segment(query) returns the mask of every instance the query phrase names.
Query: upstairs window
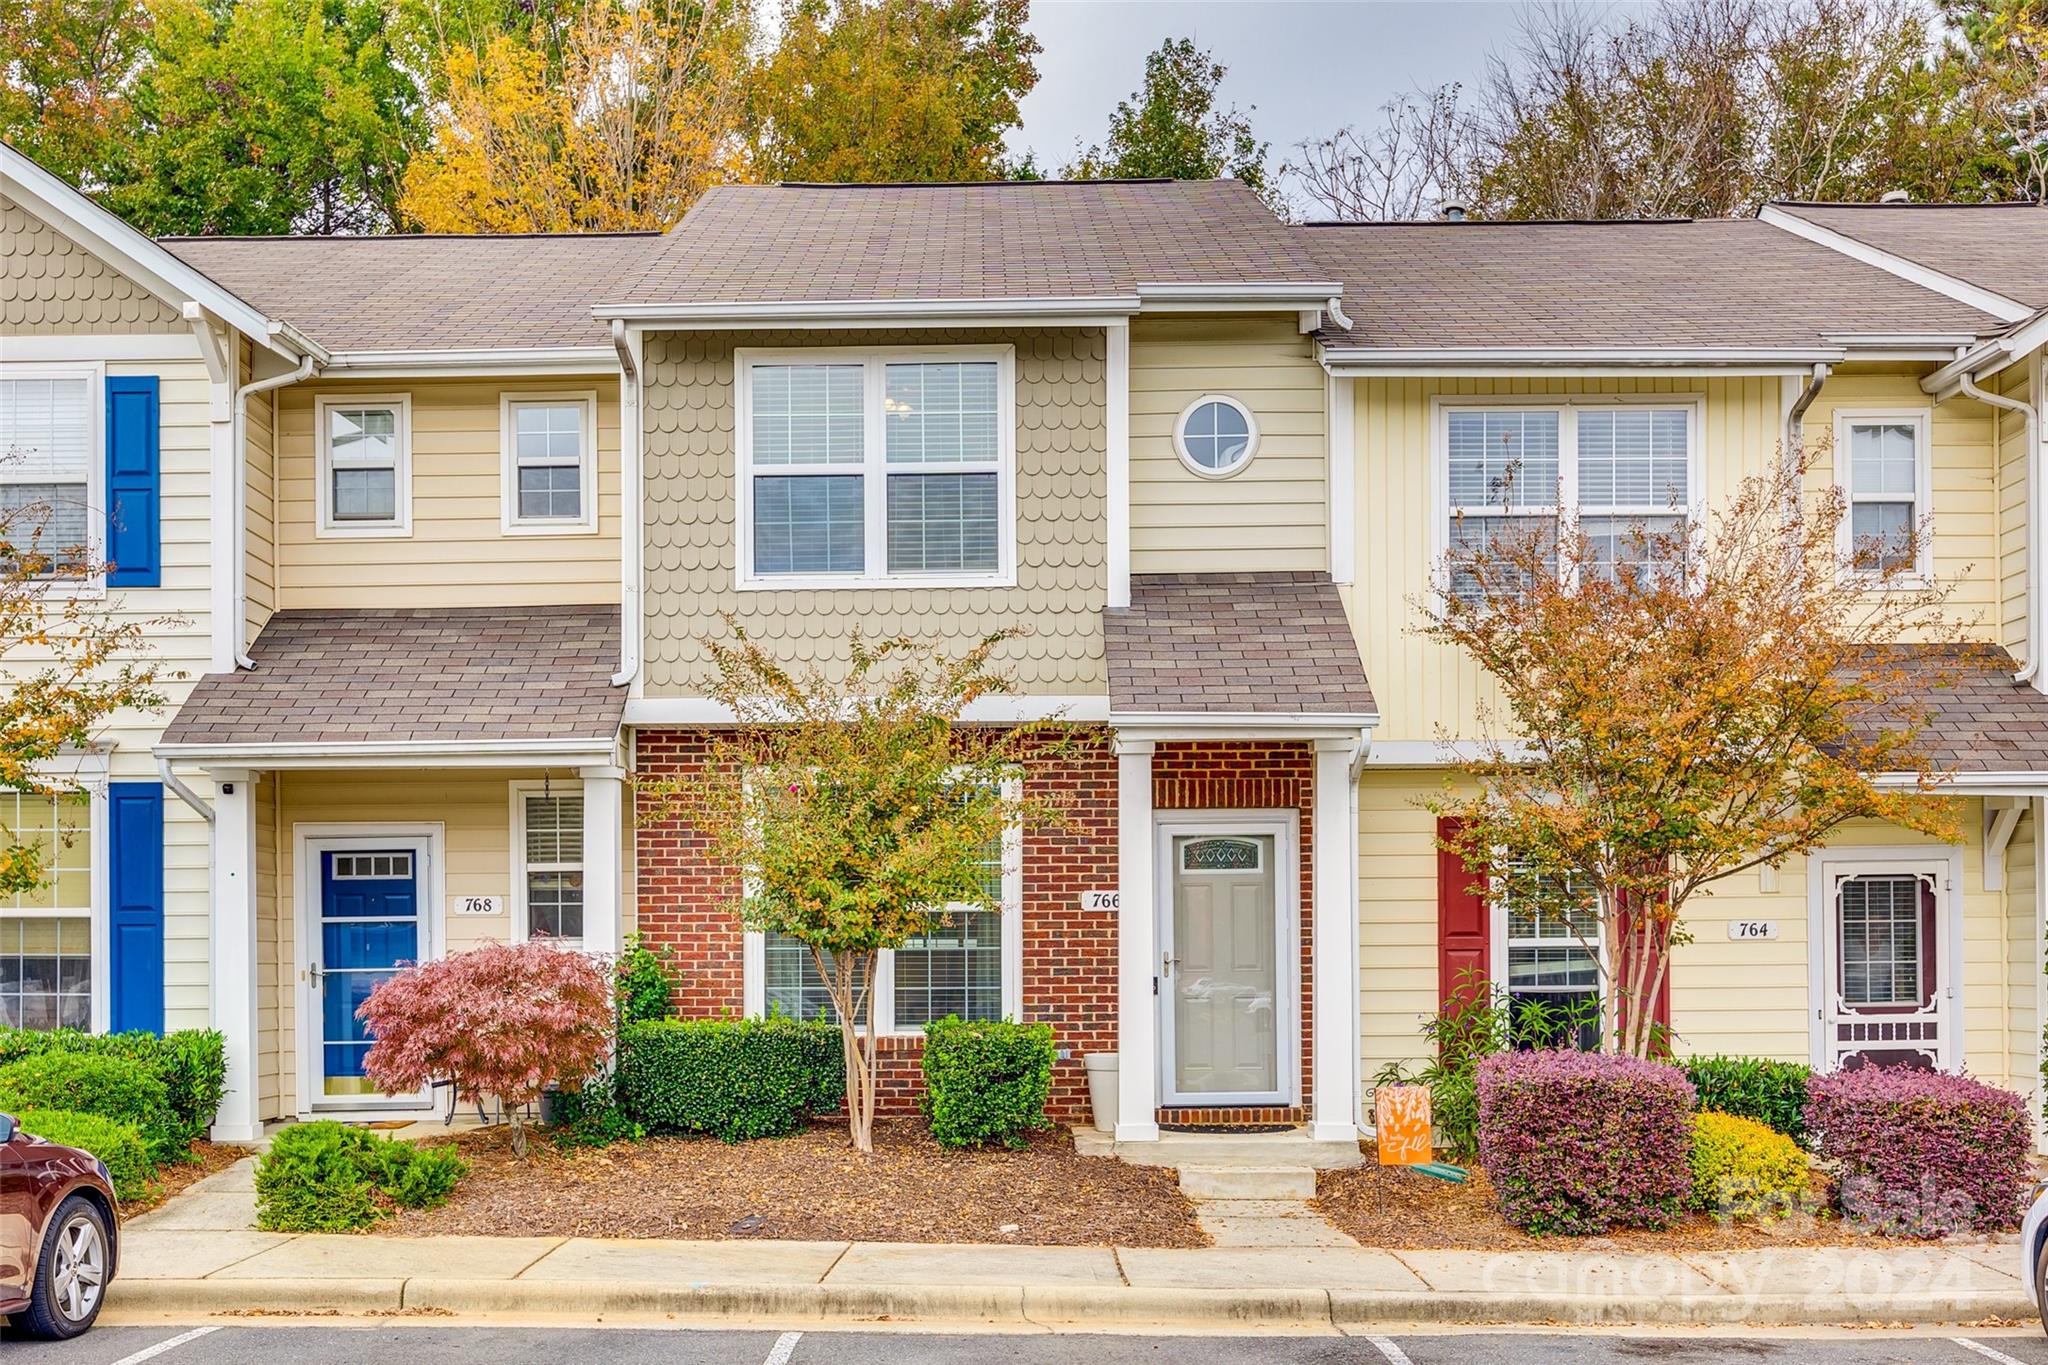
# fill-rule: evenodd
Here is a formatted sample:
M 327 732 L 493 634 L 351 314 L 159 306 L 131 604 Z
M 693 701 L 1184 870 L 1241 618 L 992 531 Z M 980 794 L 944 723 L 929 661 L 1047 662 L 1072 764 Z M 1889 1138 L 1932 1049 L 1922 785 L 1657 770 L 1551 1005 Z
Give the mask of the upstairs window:
M 1895 581 L 1924 581 L 1931 572 L 1931 558 L 1921 524 L 1927 513 L 1931 480 L 1927 413 L 1923 411 L 1839 413 L 1837 417 L 1836 449 L 1847 505 L 1841 536 L 1843 558 L 1859 572 Z
M 1013 570 L 1011 352 L 967 347 L 935 353 L 848 352 L 828 348 L 816 352 L 740 353 L 737 362 L 740 386 L 741 587 L 991 584 L 1009 581 Z
M 553 394 L 504 394 L 501 401 L 504 457 L 504 529 L 511 534 L 591 532 L 595 530 L 595 464 L 596 394 Z
M 410 447 L 410 406 L 408 398 L 323 396 L 315 401 L 319 435 L 319 534 L 323 536 L 405 536 L 411 532 Z
M 0 527 L 13 550 L 61 564 L 90 560 L 95 552 L 91 508 L 98 504 L 95 489 L 102 462 L 99 450 L 98 375 L 91 371 L 10 367 L 0 378 Z

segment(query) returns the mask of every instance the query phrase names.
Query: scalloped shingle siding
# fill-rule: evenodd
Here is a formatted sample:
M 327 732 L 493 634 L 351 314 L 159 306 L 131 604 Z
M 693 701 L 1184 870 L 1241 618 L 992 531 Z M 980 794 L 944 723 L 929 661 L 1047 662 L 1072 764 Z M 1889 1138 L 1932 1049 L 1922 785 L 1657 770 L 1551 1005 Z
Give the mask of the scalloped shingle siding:
M 704 639 L 724 634 L 721 612 L 732 611 L 787 664 L 833 666 L 844 661 L 846 637 L 856 623 L 868 634 L 943 632 L 946 640 L 965 646 L 1002 627 L 1028 627 L 1030 634 L 1009 643 L 999 657 L 1021 691 L 1046 695 L 1101 695 L 1106 689 L 1100 614 L 1106 595 L 1106 360 L 1100 331 L 1055 329 L 1002 334 L 940 333 L 656 334 L 646 345 L 645 448 L 647 507 L 645 638 L 646 689 L 650 696 L 702 696 L 709 669 Z M 926 345 L 1008 341 L 1017 347 L 1018 585 L 1011 588 L 736 591 L 733 348 L 803 345 Z
M 6 198 L 0 196 L 0 334 L 99 334 L 178 333 L 188 330 L 177 311 L 137 283 L 118 272 Z

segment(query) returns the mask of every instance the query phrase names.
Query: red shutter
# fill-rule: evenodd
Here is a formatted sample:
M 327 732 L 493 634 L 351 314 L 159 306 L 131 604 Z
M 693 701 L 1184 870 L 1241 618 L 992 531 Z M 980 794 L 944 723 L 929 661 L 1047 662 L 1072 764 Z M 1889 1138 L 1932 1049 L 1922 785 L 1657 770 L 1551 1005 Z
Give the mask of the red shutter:
M 1443 842 L 1454 837 L 1462 822 L 1446 817 L 1437 821 L 1438 945 L 1439 1000 L 1443 1006 L 1484 993 L 1489 976 L 1490 916 L 1484 893 L 1485 869 L 1471 869 L 1457 850 L 1443 846 Z

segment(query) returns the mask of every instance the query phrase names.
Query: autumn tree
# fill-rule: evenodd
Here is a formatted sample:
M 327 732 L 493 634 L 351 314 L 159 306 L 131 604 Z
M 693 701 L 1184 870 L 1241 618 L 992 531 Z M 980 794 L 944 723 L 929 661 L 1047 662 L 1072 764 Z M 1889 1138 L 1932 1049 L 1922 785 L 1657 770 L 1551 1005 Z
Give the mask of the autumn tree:
M 404 213 L 428 232 L 489 232 L 664 229 L 672 225 L 704 189 L 739 174 L 752 9 L 740 0 L 717 0 L 661 6 L 593 0 L 567 24 L 558 61 L 543 47 L 502 32 L 479 49 L 457 46 L 447 56 L 445 103 L 436 114 L 430 145 L 415 157 L 406 173 L 402 201 Z
M 704 834 L 717 861 L 744 874 L 734 906 L 745 929 L 790 936 L 806 947 L 842 1031 L 851 1140 L 857 1151 L 870 1152 L 878 1091 L 875 974 L 879 955 L 948 922 L 951 914 L 1004 909 L 988 892 L 987 856 L 1011 828 L 1041 826 L 1062 818 L 1056 797 L 1030 790 L 1021 775 L 1071 742 L 1057 722 L 979 728 L 960 724 L 974 702 L 1009 688 L 991 658 L 1013 635 L 999 631 L 960 653 L 901 636 L 877 641 L 853 634 L 842 671 L 792 671 L 732 620 L 730 638 L 708 642 L 716 670 L 708 695 L 731 710 L 738 724 L 715 733 L 706 762 L 690 774 L 641 782 L 642 824 L 688 823 Z
M 0 8 L 0 89 L 0 138 L 69 182 L 97 188 L 116 149 L 132 128 L 129 92 L 147 57 L 151 32 L 150 10 L 141 0 L 20 0 Z
M 2009 174 L 2011 197 L 2025 198 L 2048 207 L 2048 0 L 1940 0 L 1942 12 L 1954 29 L 1949 69 L 1958 74 L 1955 83 L 1971 111 L 1995 141 L 1994 167 Z
M 1029 0 L 791 0 L 783 15 L 779 42 L 760 64 L 753 78 L 748 135 L 753 176 L 761 180 L 845 182 L 967 181 L 1014 177 L 1003 161 L 1004 134 L 1020 125 L 1018 101 L 1036 85 L 1039 42 L 1028 32 Z
M 1237 178 L 1277 205 L 1277 180 L 1267 166 L 1269 146 L 1254 135 L 1248 110 L 1219 106 L 1220 88 L 1228 69 L 1188 38 L 1168 40 L 1146 58 L 1143 85 L 1111 113 L 1105 141 L 1079 150 L 1061 174 L 1069 178 Z
M 147 632 L 177 622 L 124 611 L 118 600 L 107 601 L 79 589 L 98 580 L 108 566 L 94 562 L 84 534 L 83 507 L 57 495 L 21 497 L 36 485 L 19 485 L 0 513 L 0 677 L 0 788 L 46 796 L 68 796 L 76 787 L 65 758 L 88 748 L 111 717 L 123 710 L 152 710 L 163 705 L 160 664 L 150 656 Z M 33 890 L 46 882 L 54 850 L 45 840 L 0 826 L 0 893 L 15 894 Z M 0 462 L 19 463 L 28 452 L 13 447 L 0 453 Z
M 1451 821 L 1446 843 L 1491 879 L 1490 895 L 1572 926 L 1600 967 L 1605 1047 L 1644 1056 L 1654 1044 L 1653 1008 L 1692 901 L 1730 877 L 1813 851 L 1847 821 L 1872 818 L 1947 841 L 1957 836 L 1957 816 L 1915 743 L 1926 717 L 1907 678 L 1907 656 L 1958 641 L 1957 627 L 1941 623 L 1950 588 L 1916 585 L 1910 543 L 1859 544 L 1845 561 L 1836 540 L 1845 510 L 1839 489 L 1807 496 L 1805 461 L 1745 481 L 1728 507 L 1702 524 L 1679 509 L 1627 531 L 1580 525 L 1569 514 L 1513 531 L 1497 521 L 1463 522 L 1422 611 L 1421 634 L 1471 655 L 1497 688 L 1499 701 L 1480 713 L 1477 754 L 1459 766 L 1477 790 L 1429 803 Z M 1913 774 L 1903 787 L 1877 781 L 1874 774 Z

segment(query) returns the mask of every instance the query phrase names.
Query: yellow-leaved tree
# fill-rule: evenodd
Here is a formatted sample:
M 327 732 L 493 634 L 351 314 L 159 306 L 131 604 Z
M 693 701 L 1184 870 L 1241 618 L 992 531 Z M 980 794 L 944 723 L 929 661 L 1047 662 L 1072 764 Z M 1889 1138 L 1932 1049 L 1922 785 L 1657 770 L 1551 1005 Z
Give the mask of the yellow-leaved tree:
M 540 45 L 508 32 L 491 35 L 481 47 L 453 46 L 445 56 L 446 99 L 435 112 L 431 142 L 409 165 L 401 207 L 423 230 L 438 232 L 608 231 L 669 228 L 707 186 L 739 177 L 744 159 L 738 133 L 744 116 L 753 8 L 742 0 L 705 0 L 697 4 L 649 5 L 602 0 L 584 7 L 553 41 Z

